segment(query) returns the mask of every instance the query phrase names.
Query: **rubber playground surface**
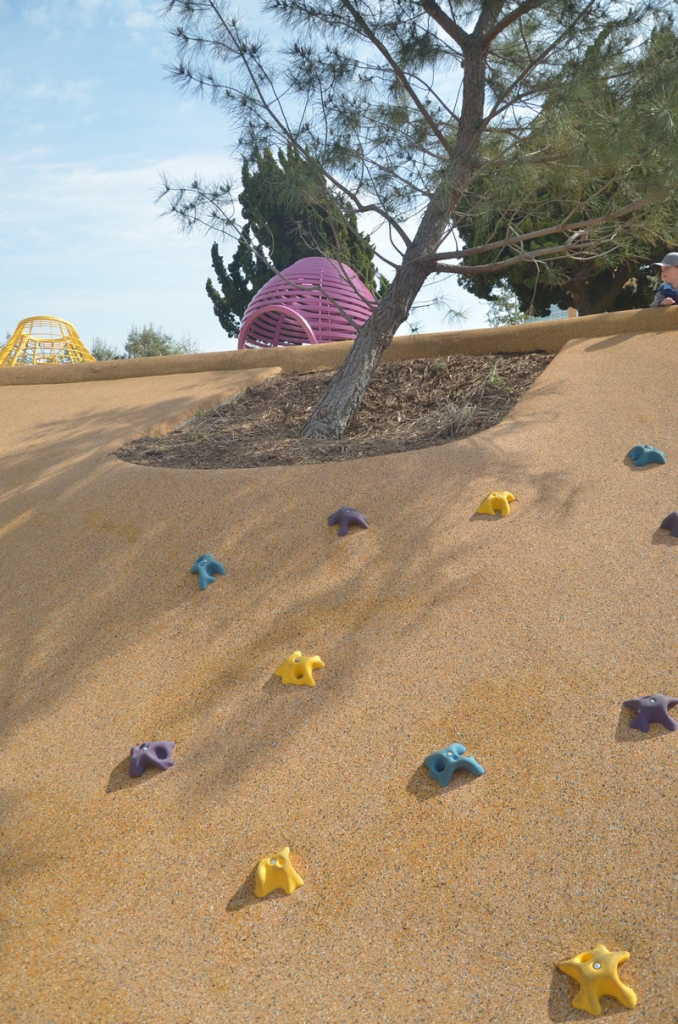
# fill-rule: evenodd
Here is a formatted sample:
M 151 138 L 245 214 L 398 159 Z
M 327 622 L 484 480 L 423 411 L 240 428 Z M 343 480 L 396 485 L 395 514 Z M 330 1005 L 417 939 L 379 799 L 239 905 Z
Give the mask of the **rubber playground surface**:
M 678 1019 L 678 802 L 678 734 L 653 725 L 647 735 L 632 729 L 623 700 L 656 692 L 677 695 L 678 541 L 657 527 L 678 505 L 678 331 L 572 340 L 500 425 L 464 440 L 434 448 L 350 462 L 248 470 L 172 470 L 122 463 L 109 454 L 122 442 L 237 392 L 270 371 L 225 372 L 0 388 L 0 556 L 4 595 L 0 607 L 1 1010 L 2 1024 L 355 1024 L 364 1020 L 381 1024 L 536 1024 L 593 1019 L 570 1005 L 578 987 L 556 965 L 599 944 L 632 954 L 619 975 L 639 996 L 635 1011 L 605 997 L 602 1017 L 667 1024 Z M 461 742 L 486 770 L 479 778 L 460 772 L 441 790 L 421 766 L 425 756 L 453 742 Z M 287 845 L 304 887 L 255 898 L 254 865 Z M 174 768 L 129 779 L 129 747 L 150 740 L 174 740 Z M 284 685 L 272 672 L 294 649 L 323 658 L 314 688 Z M 326 517 L 346 503 L 366 514 L 370 527 L 339 539 Z M 225 564 L 226 574 L 202 592 L 189 568 L 206 551 Z M 474 515 L 481 501 L 494 490 L 510 490 L 517 499 L 504 519 Z M 668 463 L 636 470 L 624 456 L 638 443 L 662 448 Z

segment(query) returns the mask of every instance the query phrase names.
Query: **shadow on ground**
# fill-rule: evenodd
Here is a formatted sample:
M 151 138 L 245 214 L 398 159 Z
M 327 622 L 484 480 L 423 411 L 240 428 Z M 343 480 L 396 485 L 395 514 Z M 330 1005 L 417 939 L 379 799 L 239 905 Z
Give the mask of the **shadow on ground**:
M 657 528 L 652 536 L 652 545 L 662 545 L 672 547 L 678 545 L 678 538 L 674 538 L 669 531 L 665 529 Z
M 407 791 L 415 796 L 420 803 L 430 799 L 461 788 L 475 781 L 476 777 L 465 771 L 458 771 L 454 774 L 446 787 L 441 787 L 438 782 L 430 778 L 427 768 L 422 762 L 411 776 L 407 784 Z
M 252 906 L 263 903 L 287 898 L 287 894 L 281 889 L 274 890 L 262 899 L 255 894 L 255 887 L 256 865 L 244 881 L 229 899 L 226 909 L 231 913 L 240 911 Z
M 623 343 L 636 336 L 630 332 L 624 332 L 613 336 L 604 338 L 586 347 L 585 352 L 592 352 L 610 348 Z
M 106 786 L 106 792 L 109 793 L 134 787 L 148 781 L 156 776 L 165 774 L 162 770 L 154 766 L 148 767 L 141 776 L 134 778 L 129 775 L 130 756 L 127 756 L 117 764 L 110 774 L 109 780 Z
M 666 736 L 669 731 L 662 725 L 658 723 L 651 723 L 649 732 L 645 733 L 638 729 L 632 729 L 629 724 L 637 714 L 632 709 L 621 706 L 620 712 L 615 734 L 615 740 L 618 742 L 634 743 L 659 739 Z M 654 692 L 650 689 L 650 693 Z

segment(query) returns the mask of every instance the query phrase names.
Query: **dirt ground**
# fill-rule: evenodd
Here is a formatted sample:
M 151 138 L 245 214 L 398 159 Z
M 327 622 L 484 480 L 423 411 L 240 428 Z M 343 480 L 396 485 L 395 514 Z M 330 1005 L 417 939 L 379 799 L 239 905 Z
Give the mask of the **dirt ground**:
M 125 462 L 174 468 L 241 468 L 343 461 L 435 446 L 476 433 L 500 422 L 554 357 L 544 353 L 457 355 L 444 358 L 412 360 L 379 365 L 361 407 L 341 441 L 313 442 L 298 436 L 310 412 L 333 375 L 329 372 L 277 376 L 251 387 L 235 400 L 194 418 L 162 437 L 141 437 L 119 448 L 115 454 Z

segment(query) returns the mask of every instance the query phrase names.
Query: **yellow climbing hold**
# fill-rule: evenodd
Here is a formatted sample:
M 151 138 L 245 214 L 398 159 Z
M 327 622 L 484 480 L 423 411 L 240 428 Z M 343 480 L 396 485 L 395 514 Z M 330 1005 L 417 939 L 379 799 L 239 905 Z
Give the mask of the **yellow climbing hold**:
M 282 851 L 272 856 L 264 858 L 258 862 L 256 870 L 255 895 L 262 898 L 277 888 L 282 888 L 287 894 L 291 894 L 295 889 L 303 885 L 303 881 L 291 864 L 289 847 L 285 847 Z
M 637 997 L 634 991 L 620 981 L 617 971 L 618 967 L 629 959 L 630 953 L 626 951 L 611 952 L 602 944 L 598 944 L 594 949 L 578 955 L 569 960 L 559 963 L 559 969 L 574 979 L 580 986 L 580 990 L 571 1002 L 573 1007 L 598 1016 L 601 1012 L 600 996 L 611 996 L 617 999 L 624 1007 L 633 1008 L 637 1005 Z
M 487 514 L 494 515 L 496 511 L 501 511 L 502 516 L 507 516 L 510 512 L 510 508 L 509 503 L 515 500 L 514 496 L 508 491 L 492 492 L 488 496 L 477 510 L 477 514 Z
M 306 657 L 302 656 L 301 651 L 297 650 L 286 659 L 274 673 L 281 678 L 283 683 L 312 686 L 316 685 L 312 673 L 314 669 L 324 668 L 324 663 L 318 656 Z

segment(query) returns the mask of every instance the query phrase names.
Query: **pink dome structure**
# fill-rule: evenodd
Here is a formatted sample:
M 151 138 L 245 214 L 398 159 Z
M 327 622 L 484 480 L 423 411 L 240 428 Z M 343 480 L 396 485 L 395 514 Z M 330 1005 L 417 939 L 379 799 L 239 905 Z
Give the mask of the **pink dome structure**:
M 283 271 L 286 281 L 276 275 L 259 290 L 246 309 L 238 338 L 238 349 L 287 345 L 316 344 L 355 339 L 357 331 L 330 298 L 360 326 L 368 319 L 375 307 L 375 299 L 351 267 L 323 257 L 308 257 L 298 261 Z

